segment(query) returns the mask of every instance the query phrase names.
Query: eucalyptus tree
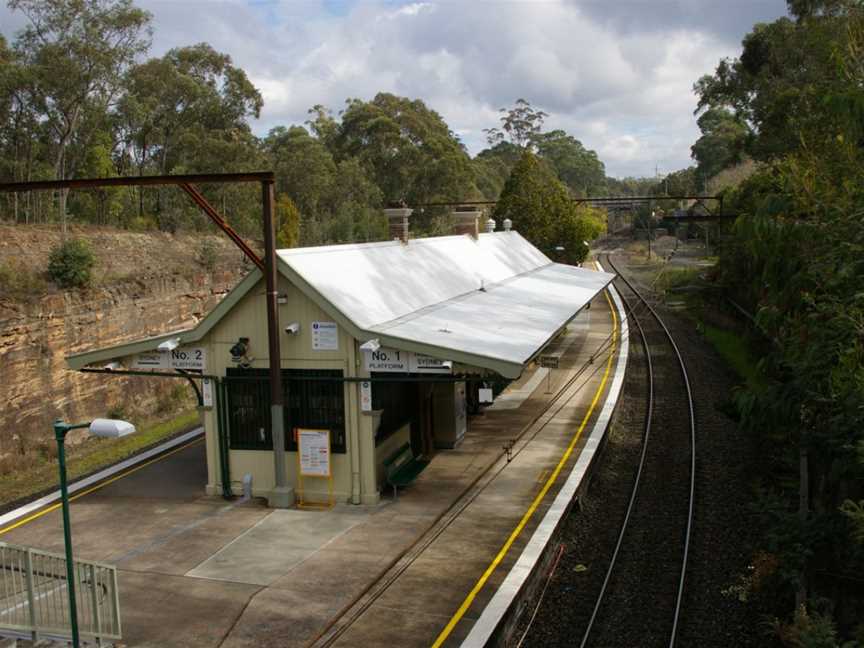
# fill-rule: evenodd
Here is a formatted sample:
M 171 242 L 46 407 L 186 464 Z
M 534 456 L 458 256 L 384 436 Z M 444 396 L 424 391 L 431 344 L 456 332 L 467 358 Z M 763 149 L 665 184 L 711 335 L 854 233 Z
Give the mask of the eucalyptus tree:
M 580 141 L 562 130 L 555 130 L 547 133 L 534 133 L 533 140 L 538 154 L 552 166 L 560 180 L 577 196 L 597 195 L 605 190 L 605 166 L 595 151 L 586 149 Z
M 10 9 L 22 11 L 30 22 L 16 37 L 14 48 L 28 71 L 26 88 L 34 109 L 50 134 L 55 178 L 65 179 L 69 171 L 67 160 L 68 149 L 91 106 L 104 111 L 115 101 L 121 89 L 124 73 L 150 45 L 150 14 L 132 5 L 131 0 L 54 0 L 50 3 L 39 0 L 8 0 Z M 58 208 L 64 234 L 66 229 L 66 191 L 61 191 Z
M 545 118 L 549 116 L 546 112 L 533 108 L 527 100 L 519 97 L 512 108 L 499 108 L 501 126 L 484 129 L 489 145 L 492 146 L 509 138 L 514 145 L 523 148 L 530 148 L 535 144 L 534 139 L 541 131 Z
M 358 159 L 382 193 L 386 202 L 404 200 L 411 204 L 447 200 L 464 200 L 466 196 L 475 192 L 469 157 L 464 147 L 440 115 L 426 106 L 421 100 L 413 100 L 387 93 L 379 93 L 370 102 L 350 98 L 342 114 L 335 146 L 337 161 L 353 157 Z
M 247 120 L 260 116 L 263 99 L 243 70 L 233 65 L 229 55 L 218 52 L 205 42 L 191 46 L 172 49 L 162 57 L 151 59 L 130 69 L 125 79 L 126 93 L 117 104 L 116 121 L 123 155 L 138 173 L 209 172 L 252 169 L 260 165 L 261 156 Z M 249 188 L 222 186 L 214 190 L 225 211 L 232 212 L 242 220 L 252 218 L 251 212 Z M 167 202 L 162 190 L 156 190 L 156 214 L 172 229 L 175 220 L 185 216 L 176 214 L 179 203 Z M 144 191 L 139 193 L 139 215 L 144 215 Z

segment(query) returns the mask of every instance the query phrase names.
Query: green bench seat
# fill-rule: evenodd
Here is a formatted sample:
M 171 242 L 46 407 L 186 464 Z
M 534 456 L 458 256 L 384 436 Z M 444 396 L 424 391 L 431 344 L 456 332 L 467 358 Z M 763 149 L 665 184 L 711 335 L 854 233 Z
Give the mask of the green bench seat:
M 385 482 L 394 488 L 394 497 L 398 497 L 398 488 L 410 485 L 430 463 L 426 460 L 414 457 L 410 443 L 406 443 L 383 461 L 386 473 Z

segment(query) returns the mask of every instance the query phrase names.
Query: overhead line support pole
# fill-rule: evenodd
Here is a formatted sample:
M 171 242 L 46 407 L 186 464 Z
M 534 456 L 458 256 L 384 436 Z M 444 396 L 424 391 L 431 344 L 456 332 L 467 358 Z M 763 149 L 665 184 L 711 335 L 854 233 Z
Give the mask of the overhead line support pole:
M 286 471 L 284 409 L 284 399 L 281 376 L 281 356 L 278 308 L 277 262 L 275 246 L 274 199 L 274 184 L 271 180 L 261 182 L 262 192 L 263 218 L 265 253 L 265 271 L 267 312 L 271 409 L 271 433 L 274 457 L 274 487 L 269 500 L 270 507 L 285 508 L 293 504 L 293 490 L 287 486 Z
M 262 272 L 266 272 L 264 264 L 260 258 L 233 229 L 221 215 L 215 210 L 201 193 L 192 185 L 188 183 L 181 183 L 180 186 L 190 197 L 205 213 L 241 250 Z

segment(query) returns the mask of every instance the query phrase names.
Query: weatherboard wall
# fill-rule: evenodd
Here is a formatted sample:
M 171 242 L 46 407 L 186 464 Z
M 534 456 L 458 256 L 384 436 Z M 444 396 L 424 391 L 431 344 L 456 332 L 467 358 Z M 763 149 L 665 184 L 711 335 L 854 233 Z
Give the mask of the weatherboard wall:
M 338 331 L 338 350 L 312 350 L 312 322 L 333 320 L 327 314 L 283 277 L 279 277 L 279 304 L 281 360 L 282 368 L 341 370 L 346 377 L 357 376 L 355 340 L 341 326 Z M 227 369 L 238 366 L 231 358 L 230 349 L 241 337 L 249 338 L 249 364 L 251 368 L 268 369 L 269 363 L 265 292 L 263 279 L 257 283 L 207 334 L 201 342 L 208 352 L 208 373 L 225 377 Z M 352 494 L 352 456 L 356 453 L 355 464 L 361 474 L 368 471 L 374 472 L 374 456 L 361 457 L 359 404 L 356 384 L 344 383 L 346 453 L 332 453 L 333 491 L 336 501 L 349 501 Z M 246 473 L 253 477 L 253 495 L 266 497 L 275 484 L 273 452 L 268 450 L 231 450 L 229 455 L 231 479 L 236 488 Z M 208 466 L 208 492 L 215 494 L 221 492 L 215 411 L 210 411 L 205 414 Z M 327 481 L 322 479 L 304 478 L 305 498 L 324 501 L 327 497 Z M 285 451 L 285 462 L 288 485 L 298 488 L 297 452 Z M 377 492 L 367 491 L 375 482 L 374 473 L 369 480 L 360 479 L 362 500 L 371 501 L 377 499 Z M 300 323 L 300 331 L 292 336 L 284 332 L 285 327 L 293 322 Z M 364 431 L 372 437 L 371 420 Z

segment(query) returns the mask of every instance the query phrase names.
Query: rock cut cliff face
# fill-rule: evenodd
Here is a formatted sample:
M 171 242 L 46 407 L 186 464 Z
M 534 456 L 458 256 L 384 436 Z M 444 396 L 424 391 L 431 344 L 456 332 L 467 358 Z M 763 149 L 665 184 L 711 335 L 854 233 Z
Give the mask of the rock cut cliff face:
M 51 438 L 51 423 L 58 417 L 74 421 L 121 412 L 133 420 L 168 414 L 173 409 L 195 405 L 191 390 L 184 381 L 152 378 L 126 378 L 69 371 L 64 358 L 69 354 L 120 343 L 195 325 L 250 269 L 239 252 L 224 236 L 195 234 L 138 233 L 119 230 L 73 228 L 68 236 L 89 240 L 96 257 L 92 287 L 85 290 L 60 291 L 44 278 L 50 250 L 62 240 L 58 228 L 43 226 L 0 225 L 0 286 L 0 460 Z

